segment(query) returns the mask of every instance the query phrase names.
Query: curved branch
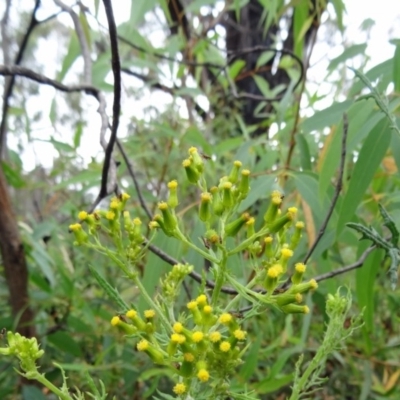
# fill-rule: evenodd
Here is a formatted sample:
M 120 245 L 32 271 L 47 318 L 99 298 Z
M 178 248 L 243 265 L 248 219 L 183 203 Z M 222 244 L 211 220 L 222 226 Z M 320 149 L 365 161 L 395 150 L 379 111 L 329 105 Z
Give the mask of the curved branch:
M 114 89 L 113 112 L 113 116 L 110 139 L 105 152 L 105 159 L 103 164 L 102 177 L 102 183 L 99 195 L 99 197 L 104 197 L 107 193 L 107 184 L 112 154 L 117 136 L 117 132 L 119 123 L 121 91 L 121 71 L 117 38 L 117 31 L 112 8 L 111 0 L 103 0 L 109 28 L 109 33 L 111 48 L 112 60 L 112 69 L 114 77 Z

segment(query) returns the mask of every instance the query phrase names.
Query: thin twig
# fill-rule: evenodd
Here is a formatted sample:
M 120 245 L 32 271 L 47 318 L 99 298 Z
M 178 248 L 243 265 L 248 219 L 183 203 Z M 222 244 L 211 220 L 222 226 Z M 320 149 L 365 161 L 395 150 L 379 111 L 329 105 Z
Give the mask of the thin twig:
M 307 59 L 304 67 L 301 87 L 298 100 L 297 102 L 296 115 L 293 127 L 290 134 L 289 147 L 287 159 L 285 165 L 285 169 L 289 169 L 294 150 L 296 144 L 295 137 L 298 129 L 298 125 L 300 121 L 300 114 L 301 100 L 305 90 L 305 86 L 307 78 L 307 73 L 310 63 L 311 56 L 315 45 L 317 36 L 318 28 L 312 32 L 312 37 L 310 45 L 310 50 L 307 56 Z
M 374 244 L 373 246 L 371 246 L 366 250 L 364 252 L 357 261 L 352 264 L 342 267 L 324 274 L 318 275 L 317 277 L 313 278 L 318 282 L 337 276 L 358 268 L 362 267 L 365 261 L 368 256 L 376 247 Z
M 343 130 L 341 150 L 341 156 L 340 163 L 339 172 L 335 189 L 335 192 L 326 216 L 321 226 L 317 236 L 312 244 L 303 260 L 305 265 L 309 259 L 316 248 L 321 239 L 324 234 L 337 202 L 343 185 L 343 177 L 345 165 L 346 153 L 346 144 L 349 126 L 347 113 L 344 113 L 343 118 Z
M 147 205 L 142 194 L 140 186 L 136 176 L 136 174 L 130 161 L 120 141 L 117 138 L 116 143 L 118 148 L 123 158 L 128 170 L 129 174 L 131 177 L 133 181 L 139 201 L 140 204 L 142 208 L 150 220 L 154 217 Z
M 112 68 L 114 79 L 114 88 L 113 111 L 113 117 L 111 130 L 111 134 L 105 154 L 102 173 L 102 182 L 99 196 L 101 197 L 106 195 L 107 191 L 107 183 L 111 160 L 115 142 L 117 138 L 117 132 L 119 123 L 119 119 L 121 103 L 121 71 L 117 38 L 117 31 L 112 7 L 111 0 L 103 0 L 109 28 L 109 32 L 112 60 Z

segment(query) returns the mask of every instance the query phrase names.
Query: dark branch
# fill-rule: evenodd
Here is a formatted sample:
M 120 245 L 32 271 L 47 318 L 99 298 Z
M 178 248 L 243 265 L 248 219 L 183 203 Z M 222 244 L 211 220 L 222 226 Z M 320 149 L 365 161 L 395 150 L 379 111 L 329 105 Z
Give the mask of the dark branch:
M 121 72 L 117 38 L 117 31 L 112 8 L 111 0 L 103 0 L 108 23 L 112 58 L 112 69 L 114 77 L 114 88 L 113 111 L 113 118 L 111 130 L 111 134 L 109 142 L 105 152 L 105 159 L 103 164 L 102 177 L 102 182 L 99 197 L 105 197 L 107 193 L 107 183 L 113 149 L 117 137 L 117 133 L 119 122 L 120 109 L 121 91 Z
M 148 217 L 150 219 L 154 218 L 144 199 L 141 191 L 139 183 L 137 179 L 136 174 L 128 157 L 120 141 L 117 138 L 116 143 L 118 148 L 123 158 L 128 170 L 129 174 L 131 177 L 133 181 L 138 197 L 141 206 L 144 211 Z
M 335 189 L 335 192 L 326 216 L 321 226 L 317 236 L 314 242 L 308 251 L 303 261 L 305 265 L 315 250 L 319 242 L 324 234 L 337 202 L 339 196 L 343 185 L 343 177 L 345 164 L 346 154 L 346 144 L 349 126 L 346 112 L 343 116 L 343 130 L 341 150 L 341 156 L 340 163 L 339 172 Z
M 358 268 L 362 267 L 365 261 L 368 256 L 376 247 L 374 244 L 373 246 L 369 247 L 360 257 L 356 262 L 347 266 L 342 267 L 330 272 L 323 274 L 320 275 L 314 278 L 317 282 L 319 282 L 345 273 Z

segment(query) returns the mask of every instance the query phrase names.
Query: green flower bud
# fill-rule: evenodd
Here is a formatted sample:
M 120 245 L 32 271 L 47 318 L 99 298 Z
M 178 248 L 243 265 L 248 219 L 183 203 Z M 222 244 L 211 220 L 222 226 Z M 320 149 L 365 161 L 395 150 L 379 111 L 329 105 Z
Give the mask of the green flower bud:
M 293 285 L 289 288 L 287 292 L 292 293 L 304 293 L 309 291 L 310 290 L 315 290 L 318 286 L 318 284 L 315 279 L 311 279 L 309 282 L 306 282 Z
M 274 192 L 273 196 L 271 197 L 271 201 L 267 210 L 264 216 L 264 220 L 267 224 L 271 224 L 276 218 L 278 214 L 278 211 L 282 202 L 282 197 L 281 195 Z
M 144 332 L 146 331 L 146 323 L 141 319 L 136 310 L 131 309 L 126 313 L 126 317 L 130 319 L 131 320 L 133 324 L 139 331 Z
M 166 229 L 171 232 L 173 232 L 177 226 L 177 221 L 176 217 L 171 211 L 167 203 L 163 202 L 159 202 L 158 205 L 159 210 L 162 212 L 164 224 Z
M 245 223 L 250 219 L 250 215 L 248 213 L 244 213 L 237 219 L 233 221 L 226 225 L 225 230 L 226 235 L 229 236 L 236 236 Z
M 168 186 L 169 190 L 169 195 L 167 203 L 168 205 L 171 209 L 175 209 L 179 203 L 177 194 L 177 190 L 178 184 L 176 180 L 172 180 L 174 181 L 170 181 L 167 186 Z
M 253 216 L 246 221 L 247 233 L 247 239 L 255 234 L 255 226 L 254 228 L 255 223 L 255 219 Z
M 266 277 L 264 284 L 265 289 L 270 293 L 274 293 L 273 292 L 276 288 L 278 284 L 278 279 L 279 277 L 283 272 L 282 266 L 279 264 L 275 264 L 269 268 L 267 272 Z
M 235 184 L 238 180 L 239 172 L 242 165 L 243 164 L 239 161 L 235 161 L 229 176 L 228 179 L 231 183 Z
M 69 226 L 69 230 L 74 234 L 76 240 L 75 244 L 80 245 L 87 243 L 88 239 L 88 236 L 86 232 L 82 229 L 82 225 L 78 223 L 74 223 L 76 224 L 72 224 Z
M 302 221 L 298 221 L 295 225 L 295 231 L 291 239 L 290 248 L 290 249 L 295 250 L 297 247 L 300 240 L 302 236 L 302 231 L 304 227 L 304 223 Z
M 297 285 L 301 283 L 303 278 L 303 275 L 306 269 L 306 265 L 302 263 L 296 263 L 295 266 L 295 271 L 291 278 L 292 283 L 295 285 Z
M 272 236 L 268 236 L 264 238 L 265 248 L 265 255 L 266 257 L 271 259 L 272 258 L 275 256 L 275 251 L 274 251 L 272 243 L 273 243 L 273 238 Z
M 241 195 L 241 198 L 245 198 L 250 190 L 250 172 L 248 169 L 244 169 L 241 173 L 241 179 L 238 188 Z
M 272 297 L 275 299 L 277 305 L 281 307 L 289 304 L 296 303 L 301 303 L 303 299 L 303 296 L 299 293 L 293 294 L 287 293 L 283 293 Z
M 190 159 L 187 159 L 183 161 L 182 164 L 185 169 L 187 177 L 190 183 L 194 184 L 198 184 L 197 183 L 200 177 L 200 173 L 199 172 L 195 167 Z
M 207 192 L 201 194 L 201 201 L 199 211 L 199 218 L 204 222 L 208 221 L 211 217 L 211 207 L 210 205 L 212 198 L 211 194 Z
M 163 364 L 164 362 L 164 358 L 163 354 L 150 343 L 147 340 L 143 339 L 137 345 L 137 347 L 138 351 L 142 351 L 146 353 L 152 360 L 155 364 Z
M 215 186 L 210 189 L 210 191 L 213 196 L 213 211 L 215 215 L 220 216 L 223 214 L 224 208 L 221 197 L 219 192 L 219 188 Z
M 273 222 L 269 225 L 269 230 L 271 233 L 275 233 L 279 231 L 288 223 L 292 221 L 295 217 L 297 210 L 295 207 L 291 207 L 293 208 L 289 208 L 288 212 L 284 215 L 278 218 Z
M 204 170 L 204 163 L 202 157 L 200 156 L 196 147 L 191 147 L 189 150 L 189 154 L 193 162 L 193 164 L 196 170 L 201 174 Z
M 229 209 L 233 207 L 234 201 L 232 193 L 232 183 L 228 181 L 224 182 L 221 184 L 223 192 L 222 203 L 225 209 Z
M 310 310 L 309 310 L 308 306 L 304 305 L 289 304 L 281 307 L 280 308 L 284 313 L 289 314 L 300 314 L 298 313 L 304 314 L 308 314 Z

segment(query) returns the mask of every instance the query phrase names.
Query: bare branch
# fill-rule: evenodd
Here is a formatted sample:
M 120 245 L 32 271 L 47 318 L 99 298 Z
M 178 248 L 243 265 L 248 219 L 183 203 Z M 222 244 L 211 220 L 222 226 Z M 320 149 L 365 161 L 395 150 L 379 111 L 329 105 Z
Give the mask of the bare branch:
M 148 217 L 150 219 L 154 218 L 144 199 L 141 191 L 139 183 L 137 179 L 136 174 L 128 157 L 120 141 L 117 138 L 116 143 L 118 148 L 124 160 L 128 170 L 129 174 L 131 177 L 133 181 L 138 197 L 141 206 L 144 211 Z
M 326 216 L 321 226 L 317 236 L 314 242 L 308 251 L 303 261 L 306 264 L 309 259 L 316 248 L 319 242 L 324 234 L 337 202 L 339 196 L 343 185 L 343 177 L 345 164 L 346 154 L 346 144 L 349 126 L 346 112 L 343 116 L 343 130 L 341 151 L 341 155 L 339 171 L 337 182 L 335 188 L 335 192 Z
M 113 111 L 113 118 L 111 130 L 111 134 L 105 154 L 105 159 L 103 164 L 102 177 L 102 182 L 99 197 L 104 197 L 107 192 L 107 183 L 111 160 L 115 142 L 117 138 L 117 132 L 119 123 L 121 92 L 121 71 L 118 47 L 117 35 L 117 31 L 112 8 L 111 0 L 103 0 L 108 23 L 112 58 L 112 69 L 114 77 L 114 88 Z
M 377 248 L 374 244 L 373 246 L 369 247 L 360 257 L 357 261 L 352 264 L 342 267 L 324 274 L 322 274 L 314 278 L 317 282 L 319 282 L 345 273 L 358 268 L 362 267 L 366 259 L 371 252 Z

